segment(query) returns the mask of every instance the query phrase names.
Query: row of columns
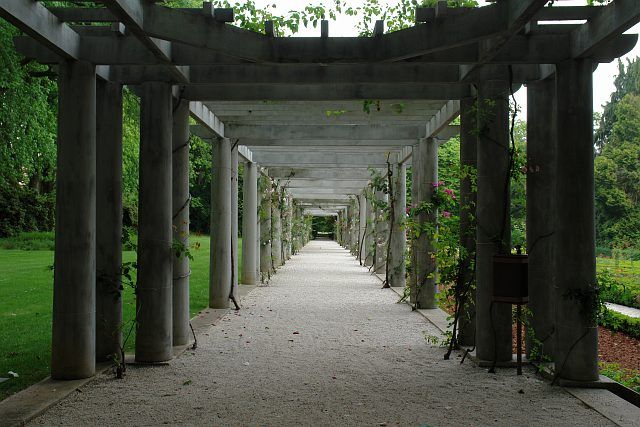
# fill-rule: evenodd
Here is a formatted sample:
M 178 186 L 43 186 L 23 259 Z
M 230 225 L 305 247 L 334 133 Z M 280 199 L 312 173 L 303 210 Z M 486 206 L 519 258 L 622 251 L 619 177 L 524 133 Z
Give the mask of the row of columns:
M 595 250 L 592 99 L 592 63 L 588 60 L 570 60 L 556 65 L 555 76 L 528 84 L 527 157 L 527 236 L 529 264 L 529 305 L 531 329 L 537 341 L 542 343 L 541 352 L 552 359 L 559 378 L 581 381 L 598 381 L 597 326 L 595 320 L 595 290 Z M 460 240 L 466 254 L 464 266 L 466 278 L 473 274 L 474 263 L 476 288 L 470 295 L 470 300 L 460 326 L 460 343 L 476 346 L 478 359 L 508 361 L 512 359 L 512 309 L 510 305 L 492 303 L 493 255 L 511 253 L 509 175 L 510 171 L 509 86 L 505 81 L 489 81 L 479 84 L 476 109 L 472 99 L 461 101 L 461 144 L 460 148 L 462 173 L 460 200 L 461 216 Z M 473 189 L 472 177 L 464 173 L 476 167 L 477 193 Z M 533 337 L 529 336 L 529 351 L 533 345 Z
M 76 379 L 94 376 L 96 361 L 104 361 L 120 355 L 122 344 L 122 116 L 122 85 L 96 79 L 95 65 L 81 61 L 64 61 L 59 68 L 59 93 L 55 264 L 52 333 L 52 377 L 56 379 Z M 190 337 L 189 316 L 189 259 L 175 254 L 189 245 L 189 102 L 173 99 L 171 84 L 164 82 L 145 82 L 137 88 L 140 95 L 140 152 L 138 248 L 136 298 L 136 361 L 150 363 L 166 361 L 173 357 L 173 346 L 186 345 Z M 226 308 L 239 280 L 238 249 L 238 150 L 229 139 L 221 138 L 213 143 L 211 233 L 210 308 Z M 244 193 L 242 283 L 254 285 L 259 279 L 261 246 L 258 201 L 258 165 L 248 161 L 245 166 Z M 288 224 L 284 257 L 290 257 L 291 223 Z M 285 206 L 293 219 L 293 203 L 289 197 Z
M 542 351 L 554 361 L 556 371 L 561 378 L 583 381 L 598 380 L 597 329 L 594 304 L 588 305 L 595 297 L 595 250 L 592 97 L 592 63 L 588 60 L 570 60 L 557 65 L 555 76 L 528 85 L 527 168 L 527 229 L 531 325 L 537 339 L 543 343 Z M 503 362 L 512 360 L 512 305 L 493 303 L 493 255 L 512 253 L 510 210 L 511 151 L 509 98 L 511 90 L 506 80 L 480 82 L 476 97 L 461 100 L 460 157 L 461 161 L 460 214 L 461 269 L 463 283 L 472 283 L 459 324 L 459 344 L 476 346 L 477 357 L 482 360 Z M 385 195 L 378 193 L 368 197 L 360 196 L 359 203 L 339 212 L 340 243 L 357 255 L 364 265 L 373 266 L 376 273 L 384 272 L 384 262 L 390 262 L 389 276 L 390 286 L 404 286 L 405 275 L 404 266 L 406 237 L 403 225 L 406 202 L 405 165 L 394 165 L 394 225 L 389 234 L 371 199 L 383 200 Z M 429 232 L 412 237 L 411 301 L 419 308 L 436 308 L 437 276 L 435 244 Z M 431 201 L 438 179 L 438 143 L 433 137 L 418 140 L 412 155 L 412 204 L 414 208 Z M 418 227 L 436 223 L 438 211 L 418 209 Z M 390 241 L 389 260 L 382 255 L 387 237 Z

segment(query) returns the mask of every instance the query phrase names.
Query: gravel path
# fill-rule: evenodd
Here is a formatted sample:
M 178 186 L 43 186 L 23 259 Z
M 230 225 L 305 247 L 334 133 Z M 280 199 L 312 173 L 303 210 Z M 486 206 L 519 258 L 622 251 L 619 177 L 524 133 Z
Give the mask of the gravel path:
M 563 425 L 590 426 L 611 425 L 609 421 L 561 389 L 538 380 L 529 372 L 519 378 L 509 369 L 492 376 L 468 363 L 461 365 L 454 360 L 443 361 L 443 349 L 431 346 L 424 337 L 438 333 L 427 321 L 403 304 L 395 304 L 397 297 L 391 290 L 380 290 L 380 283 L 333 241 L 313 241 L 278 272 L 269 286 L 259 287 L 248 296 L 241 312 L 228 315 L 201 338 L 196 352 L 188 351 L 169 365 L 149 367 L 132 366 L 123 381 L 104 374 L 35 420 L 33 424 L 147 425 L 170 424 L 210 425 L 507 425 Z

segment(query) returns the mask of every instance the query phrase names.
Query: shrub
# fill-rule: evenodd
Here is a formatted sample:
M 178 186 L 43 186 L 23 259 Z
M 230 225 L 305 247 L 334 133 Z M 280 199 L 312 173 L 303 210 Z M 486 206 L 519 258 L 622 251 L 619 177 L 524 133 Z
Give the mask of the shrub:
M 600 289 L 600 298 L 605 302 L 609 302 L 624 305 L 630 307 L 640 308 L 640 302 L 635 294 L 622 283 L 617 280 L 609 270 L 605 269 L 600 272 L 597 275 L 598 284 Z
M 55 242 L 55 236 L 54 232 L 25 232 L 16 236 L 0 239 L 0 248 L 7 249 L 30 250 L 54 250 Z
M 611 310 L 605 310 L 603 314 L 600 317 L 600 324 L 604 327 L 613 331 L 624 333 L 636 339 L 640 339 L 640 318 L 633 318 Z
M 50 231 L 54 228 L 55 210 L 55 197 L 53 193 L 47 194 L 41 194 L 30 188 L 14 188 L 2 185 L 0 188 L 0 211 L 2 214 L 0 217 L 0 237 L 17 236 L 19 233 L 29 231 Z

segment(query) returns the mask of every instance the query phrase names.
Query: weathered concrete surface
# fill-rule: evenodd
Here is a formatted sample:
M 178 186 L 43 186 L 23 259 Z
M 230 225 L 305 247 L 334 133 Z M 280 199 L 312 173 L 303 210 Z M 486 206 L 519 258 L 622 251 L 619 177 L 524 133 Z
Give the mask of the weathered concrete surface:
M 508 83 L 504 81 L 486 81 L 479 86 L 478 99 L 478 129 L 477 188 L 477 243 L 476 266 L 476 344 L 478 357 L 483 360 L 509 361 L 512 357 L 512 349 L 511 306 L 507 304 L 492 304 L 493 274 L 493 256 L 500 253 L 510 253 L 511 240 L 510 215 L 510 196 L 505 190 L 509 177 L 509 124 Z
M 461 345 L 471 346 L 475 345 L 475 307 L 476 293 L 474 283 L 474 266 L 476 246 L 476 225 L 475 221 L 476 215 L 477 191 L 475 183 L 477 172 L 477 117 L 475 105 L 475 98 L 466 98 L 461 100 L 460 115 L 460 166 L 461 170 L 460 189 L 460 243 L 465 255 L 461 267 L 464 277 L 464 283 L 471 284 L 464 310 L 461 314 L 458 326 L 458 340 Z
M 391 250 L 389 256 L 389 276 L 390 286 L 392 286 L 404 288 L 406 283 L 406 270 L 405 263 L 406 241 L 406 226 L 405 222 L 406 214 L 406 164 L 395 164 L 394 169 L 393 183 L 394 203 L 394 221 L 390 239 Z
M 253 285 L 257 284 L 259 261 L 258 259 L 259 255 L 258 249 L 260 245 L 255 243 L 258 239 L 258 202 L 257 181 L 258 177 L 257 164 L 249 162 L 244 165 L 243 190 L 243 200 L 244 204 L 243 215 L 243 239 L 242 244 L 243 250 L 242 283 L 248 285 Z
M 431 346 L 424 337 L 438 334 L 437 329 L 402 304 L 396 304 L 398 297 L 393 291 L 380 289 L 380 282 L 334 242 L 316 239 L 282 268 L 269 286 L 257 288 L 246 298 L 243 311 L 229 315 L 201 335 L 196 352 L 188 351 L 168 365 L 151 367 L 132 366 L 122 382 L 104 374 L 33 422 L 46 425 L 83 423 L 105 425 L 155 425 L 162 424 L 225 425 L 432 425 L 577 425 L 603 426 L 613 424 L 559 388 L 540 381 L 530 372 L 520 378 L 505 369 L 491 376 L 483 369 L 442 359 L 443 349 Z
M 189 179 L 189 105 L 187 101 L 181 100 L 173 112 L 172 147 L 172 173 L 173 239 L 189 248 L 189 208 L 190 204 Z M 190 338 L 189 315 L 189 286 L 190 266 L 189 259 L 186 255 L 181 257 L 173 256 L 173 291 L 172 296 L 173 316 L 173 346 L 186 345 Z
M 531 312 L 531 326 L 537 339 L 543 343 L 539 351 L 548 356 L 552 355 L 554 339 L 550 337 L 555 329 L 554 264 L 554 225 L 556 160 L 555 79 L 551 78 L 544 81 L 534 82 L 527 86 L 527 138 L 526 221 L 528 265 L 529 299 L 528 307 Z M 532 349 L 531 337 L 527 334 L 527 353 Z
M 92 376 L 95 372 L 95 311 L 96 187 L 96 97 L 95 66 L 78 60 L 60 63 L 59 78 L 59 95 L 56 214 L 53 306 L 52 351 L 51 372 L 55 379 L 77 379 Z
M 272 269 L 272 254 L 271 256 L 272 246 L 271 236 L 272 230 L 272 211 L 271 207 L 272 203 L 272 197 L 270 189 L 265 189 L 262 194 L 260 214 L 260 255 L 259 257 L 261 282 L 265 282 L 270 278 Z
M 435 236 L 428 232 L 421 232 L 415 241 L 413 249 L 416 257 L 416 304 L 418 308 L 431 309 L 437 307 L 436 294 L 437 273 Z M 418 178 L 413 182 L 420 182 L 416 187 L 416 197 L 414 201 L 417 207 L 422 203 L 433 203 L 432 197 L 435 191 L 434 184 L 438 183 L 438 143 L 432 138 L 421 139 L 418 145 L 418 162 L 415 170 L 419 169 Z M 438 212 L 436 208 L 429 212 L 420 209 L 417 218 L 420 225 L 436 223 Z M 437 228 L 433 229 L 437 234 Z
M 558 124 L 557 129 L 556 206 L 554 244 L 554 283 L 556 310 L 556 327 L 554 353 L 554 362 L 561 378 L 582 381 L 598 381 L 598 341 L 597 326 L 594 316 L 584 315 L 596 309 L 589 302 L 593 299 L 596 281 L 595 248 L 595 202 L 593 128 L 593 91 L 592 78 L 593 64 L 588 60 L 571 60 L 558 65 L 556 81 L 557 104 L 556 109 Z M 584 100 L 577 104 L 576 99 Z
M 139 220 L 137 309 L 136 362 L 159 362 L 169 360 L 173 357 L 172 318 L 172 273 L 173 267 L 172 236 L 172 108 L 171 85 L 161 82 L 149 82 L 143 84 L 141 102 Z
M 211 249 L 209 307 L 214 308 L 227 308 L 232 285 L 231 268 L 232 259 L 231 248 L 231 181 L 232 177 L 231 168 L 231 141 L 226 138 L 221 138 L 214 144 L 213 155 L 213 166 L 211 222 Z
M 96 129 L 96 338 L 96 361 L 109 360 L 112 355 L 119 354 L 122 340 L 121 324 L 122 320 L 122 300 L 120 291 L 122 259 L 122 86 L 118 83 L 97 80 Z

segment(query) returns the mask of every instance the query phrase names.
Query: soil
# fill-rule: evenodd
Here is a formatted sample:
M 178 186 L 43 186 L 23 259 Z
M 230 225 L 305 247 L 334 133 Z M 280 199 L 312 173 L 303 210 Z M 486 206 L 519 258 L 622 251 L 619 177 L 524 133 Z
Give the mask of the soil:
M 617 364 L 621 367 L 640 371 L 640 340 L 634 338 L 621 332 L 613 332 L 603 327 L 599 327 L 599 357 L 600 361 Z

